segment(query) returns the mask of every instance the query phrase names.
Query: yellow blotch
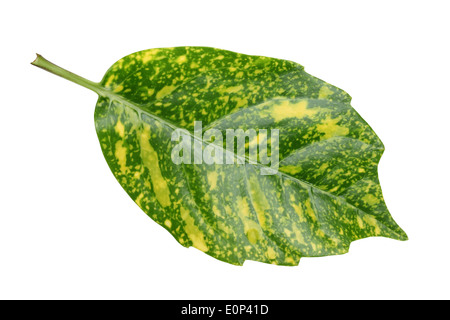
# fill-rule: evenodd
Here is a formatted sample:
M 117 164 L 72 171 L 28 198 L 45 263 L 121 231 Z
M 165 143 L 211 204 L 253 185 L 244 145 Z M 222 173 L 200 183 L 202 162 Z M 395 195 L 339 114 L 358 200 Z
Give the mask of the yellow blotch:
M 231 234 L 233 232 L 231 228 L 226 224 L 222 222 L 218 222 L 217 225 L 218 228 L 228 234 Z M 237 248 L 236 249 L 237 251 Z
M 266 222 L 265 212 L 270 210 L 270 206 L 267 200 L 264 195 L 264 192 L 261 190 L 259 182 L 255 176 L 251 176 L 249 180 L 250 193 L 253 205 L 257 215 L 258 220 L 261 226 L 265 226 Z
M 143 63 L 146 63 L 153 59 L 157 54 L 159 51 L 159 49 L 152 49 L 144 52 L 141 57 Z
M 187 61 L 187 57 L 184 55 L 180 56 L 175 60 L 178 64 L 181 64 Z
M 138 171 L 134 173 L 134 178 L 139 179 L 141 175 L 141 172 Z
M 184 229 L 186 233 L 191 240 L 194 247 L 204 252 L 208 251 L 208 247 L 204 238 L 203 234 L 200 230 L 195 224 L 195 222 L 194 218 L 189 215 L 189 211 L 183 207 L 182 206 L 180 210 L 181 218 L 184 220 L 185 224 Z
M 170 220 L 166 219 L 164 223 L 168 228 L 171 228 L 172 224 Z
M 313 221 L 317 221 L 317 218 L 311 205 L 310 199 L 307 199 L 305 202 L 306 209 L 306 213 L 310 216 Z
M 141 192 L 135 200 L 136 204 L 140 207 L 142 208 L 142 206 L 141 201 L 144 196 L 143 192 L 142 194 Z
M 292 233 L 289 229 L 286 228 L 283 230 L 285 234 L 289 237 L 290 237 Z
M 105 83 L 105 87 L 107 87 L 111 86 L 111 85 L 115 78 L 115 75 L 111 75 L 111 77 L 110 75 Z
M 158 156 L 157 154 L 149 142 L 150 136 L 150 130 L 147 124 L 140 136 L 141 156 L 143 163 L 143 165 L 149 169 L 150 176 L 154 192 L 157 199 L 161 206 L 166 207 L 170 205 L 170 191 L 167 185 L 166 181 L 162 175 L 160 170 Z
M 334 92 L 327 86 L 322 86 L 319 91 L 318 99 L 325 99 L 329 97 Z
M 124 141 L 120 140 L 116 142 L 115 147 L 115 156 L 117 160 L 120 167 L 121 172 L 124 174 L 126 173 L 126 168 L 127 170 L 126 163 L 126 159 L 127 149 L 123 146 L 123 142 Z
M 256 244 L 259 239 L 260 239 L 260 235 L 258 231 L 256 229 L 252 228 L 247 231 L 246 235 L 248 239 L 251 244 Z
M 329 166 L 328 163 L 323 163 L 318 170 L 318 173 L 322 174 L 327 170 Z
M 222 217 L 222 213 L 221 212 L 217 207 L 216 205 L 213 205 L 212 210 L 216 217 L 217 216 Z
M 168 95 L 173 92 L 176 88 L 176 86 L 164 86 L 156 95 L 156 99 L 160 99 Z
M 302 204 L 297 204 L 291 203 L 291 205 L 293 208 L 296 214 L 298 215 L 300 222 L 305 222 L 306 220 L 304 216 L 303 211 L 301 205 Z
M 152 88 L 148 89 L 147 92 L 148 96 L 150 96 L 154 94 L 155 90 Z
M 291 195 L 290 198 L 290 203 L 297 215 L 298 215 L 300 222 L 305 222 L 306 220 L 304 216 L 304 213 L 301 204 L 297 204 L 296 205 L 297 201 L 294 195 Z
M 240 91 L 244 89 L 245 88 L 241 85 L 237 86 L 231 87 L 229 87 L 224 90 L 224 92 L 229 93 L 235 93 Z
M 295 233 L 295 237 L 298 242 L 303 244 L 306 243 L 302 234 L 300 230 L 295 226 L 293 229 L 294 233 Z
M 241 198 L 237 200 L 238 208 L 239 208 L 239 212 L 245 217 L 250 217 L 250 211 L 249 206 L 247 202 L 244 198 Z
M 240 108 L 248 105 L 248 100 L 244 98 L 244 99 L 242 98 L 238 98 L 240 97 L 233 96 L 231 100 L 235 102 L 236 102 L 236 108 Z
M 379 199 L 371 194 L 366 194 L 362 199 L 364 202 L 371 206 L 378 204 L 380 201 Z
M 125 88 L 121 85 L 117 86 L 113 91 L 113 92 L 117 93 L 123 90 Z
M 302 171 L 301 167 L 299 167 L 292 165 L 288 165 L 286 166 L 280 167 L 279 170 L 283 172 L 288 174 L 292 174 L 294 175 Z
M 337 124 L 341 121 L 341 117 L 335 118 L 333 119 L 329 117 L 328 118 L 323 120 L 321 123 L 317 125 L 317 131 L 321 133 L 323 133 L 323 135 L 320 140 L 323 140 L 328 139 L 335 136 L 344 136 L 348 135 L 349 131 L 348 127 L 344 127 Z
M 364 227 L 364 223 L 360 216 L 357 216 L 357 221 L 359 228 L 363 229 Z
M 114 128 L 117 133 L 118 133 L 121 138 L 125 137 L 124 136 L 125 131 L 125 127 L 124 126 L 120 120 L 119 119 Z
M 328 190 L 328 192 L 333 193 L 339 190 L 340 186 L 338 186 L 340 185 L 336 186 Z
M 374 217 L 366 215 L 363 218 L 366 223 L 370 226 L 374 227 L 374 231 L 375 235 L 379 235 L 381 234 L 381 230 L 377 221 Z
M 277 259 L 276 258 L 276 253 L 274 249 L 270 247 L 268 247 L 267 252 L 267 257 L 271 260 Z
M 285 260 L 286 263 L 290 264 L 294 264 L 295 262 L 295 260 L 291 257 L 286 257 Z
M 250 141 L 249 141 L 248 145 L 251 146 L 255 146 L 253 145 L 264 143 L 267 139 L 267 132 L 258 132 L 258 134 Z
M 287 118 L 296 118 L 311 117 L 318 113 L 318 111 L 314 109 L 308 109 L 307 107 L 308 103 L 305 99 L 296 103 L 292 103 L 289 101 L 284 101 L 280 104 L 274 105 L 271 111 L 271 115 L 274 119 L 277 122 Z
M 211 189 L 215 189 L 217 185 L 218 173 L 215 171 L 210 171 L 212 172 L 208 172 L 207 175 L 208 182 L 210 186 Z
M 322 229 L 318 229 L 316 232 L 316 235 L 321 238 L 324 238 L 325 236 L 325 234 L 323 230 Z

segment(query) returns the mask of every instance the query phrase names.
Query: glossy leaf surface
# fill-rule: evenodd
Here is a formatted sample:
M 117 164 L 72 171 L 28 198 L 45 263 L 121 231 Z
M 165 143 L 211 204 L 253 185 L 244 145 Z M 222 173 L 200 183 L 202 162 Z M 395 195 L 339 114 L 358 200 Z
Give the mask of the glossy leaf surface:
M 374 132 L 350 105 L 350 96 L 345 92 L 306 73 L 299 64 L 285 60 L 240 54 L 224 50 L 201 47 L 177 47 L 150 50 L 134 53 L 116 62 L 107 72 L 99 84 L 70 79 L 95 91 L 100 95 L 95 111 L 95 124 L 103 153 L 115 177 L 130 196 L 152 219 L 165 228 L 185 247 L 192 246 L 220 260 L 241 266 L 246 259 L 282 265 L 297 265 L 300 258 L 347 253 L 351 241 L 372 236 L 382 236 L 406 241 L 406 235 L 392 218 L 384 202 L 377 174 L 377 166 L 385 147 Z M 171 150 L 179 143 L 171 139 L 174 129 L 186 129 L 193 138 L 194 121 L 202 121 L 204 131 L 215 128 L 225 134 L 227 129 L 279 129 L 279 172 L 269 175 L 261 175 L 262 163 L 228 164 L 175 164 L 171 158 Z M 40 64 L 44 59 L 40 56 L 35 64 L 54 73 L 58 72 Z M 247 141 L 247 147 L 263 139 L 270 140 L 260 134 L 255 141 Z M 203 149 L 210 144 L 203 142 Z

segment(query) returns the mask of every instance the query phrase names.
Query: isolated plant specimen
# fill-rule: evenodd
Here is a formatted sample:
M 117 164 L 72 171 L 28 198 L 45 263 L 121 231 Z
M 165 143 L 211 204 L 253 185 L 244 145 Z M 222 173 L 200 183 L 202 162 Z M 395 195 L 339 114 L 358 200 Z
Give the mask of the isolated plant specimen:
M 187 247 L 192 246 L 220 260 L 241 266 L 246 259 L 282 265 L 298 265 L 300 257 L 313 257 L 347 253 L 351 241 L 372 236 L 381 236 L 405 241 L 408 237 L 392 218 L 384 202 L 377 174 L 377 166 L 384 149 L 383 144 L 370 127 L 350 105 L 350 96 L 345 92 L 305 72 L 301 65 L 287 60 L 241 54 L 225 50 L 203 47 L 176 47 L 141 51 L 122 58 L 108 70 L 100 83 L 94 83 L 67 71 L 38 56 L 33 64 L 92 90 L 100 95 L 95 110 L 95 125 L 103 154 L 118 182 L 147 215 L 170 232 L 179 243 Z M 264 142 L 268 145 L 267 156 L 275 151 L 268 133 L 275 130 L 279 132 L 277 144 L 278 160 L 269 164 L 259 156 L 255 161 L 242 161 L 243 157 L 235 148 L 225 150 L 225 139 L 216 139 L 220 132 L 225 137 L 230 129 L 245 132 L 254 129 L 257 134 L 246 140 L 244 158 L 248 160 L 251 148 Z M 173 160 L 173 149 L 180 146 L 181 138 L 200 146 L 200 152 L 222 150 L 233 163 L 177 162 Z M 185 133 L 175 141 L 172 134 L 180 129 Z M 195 132 L 195 122 L 202 122 L 201 132 Z M 204 139 L 208 130 L 216 136 Z M 187 157 L 185 148 L 181 157 Z

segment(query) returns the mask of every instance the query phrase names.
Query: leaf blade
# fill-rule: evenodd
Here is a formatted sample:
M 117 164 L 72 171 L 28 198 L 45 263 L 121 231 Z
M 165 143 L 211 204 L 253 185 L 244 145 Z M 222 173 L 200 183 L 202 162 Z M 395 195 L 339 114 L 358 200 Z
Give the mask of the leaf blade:
M 378 179 L 377 166 L 385 147 L 370 127 L 349 104 L 351 99 L 347 93 L 306 73 L 301 65 L 286 60 L 246 55 L 224 50 L 202 47 L 177 47 L 145 50 L 122 58 L 109 69 L 100 83 L 91 88 L 100 95 L 95 111 L 96 130 L 104 156 L 114 175 L 129 195 L 152 219 L 165 228 L 185 247 L 193 246 L 220 260 L 238 265 L 250 260 L 283 265 L 297 265 L 301 257 L 321 256 L 346 253 L 352 241 L 371 236 L 382 236 L 406 241 L 407 236 L 392 218 L 385 204 Z M 224 133 L 230 128 L 247 130 L 253 128 L 280 129 L 280 150 L 279 171 L 272 175 L 261 175 L 260 170 L 268 167 L 260 163 L 223 165 L 193 164 L 174 165 L 169 152 L 176 144 L 170 139 L 175 129 L 186 129 L 192 142 L 199 138 L 192 134 L 194 120 L 200 120 L 206 125 L 203 131 L 214 129 Z M 260 134 L 254 140 L 248 141 L 247 152 L 250 144 L 268 137 Z M 90 87 L 85 82 L 77 79 L 77 83 Z M 204 149 L 213 144 L 202 142 Z

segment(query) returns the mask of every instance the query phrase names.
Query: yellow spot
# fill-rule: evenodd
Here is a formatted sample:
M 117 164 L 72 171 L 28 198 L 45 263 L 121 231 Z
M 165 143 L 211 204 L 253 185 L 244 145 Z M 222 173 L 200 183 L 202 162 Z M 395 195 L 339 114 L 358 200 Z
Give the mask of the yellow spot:
M 334 187 L 333 188 L 328 190 L 328 191 L 332 193 L 338 191 L 338 189 L 341 187 L 339 185 Z
M 244 89 L 245 88 L 241 85 L 237 86 L 231 87 L 229 87 L 224 90 L 224 92 L 229 93 L 235 93 L 240 91 Z
M 340 120 L 341 122 L 341 117 L 336 118 L 332 119 L 328 117 L 328 118 L 322 121 L 321 124 L 317 125 L 317 131 L 324 134 L 321 138 L 321 140 L 329 139 L 330 138 L 336 136 L 345 136 L 349 133 L 349 129 L 346 127 L 341 126 L 337 124 Z
M 328 163 L 323 163 L 318 170 L 318 173 L 323 174 L 329 166 Z
M 313 116 L 319 112 L 314 109 L 308 109 L 307 107 L 308 103 L 305 99 L 296 103 L 292 103 L 289 101 L 284 101 L 280 104 L 277 104 L 273 106 L 271 111 L 271 115 L 274 119 L 277 122 L 287 118 L 298 118 L 309 117 Z
M 329 97 L 334 92 L 327 86 L 322 86 L 319 91 L 318 99 L 325 99 Z
M 192 62 L 190 65 L 190 68 L 194 69 L 199 67 L 199 66 L 196 62 Z
M 272 260 L 276 259 L 276 253 L 273 248 L 269 247 L 268 247 L 267 251 L 267 255 L 270 260 Z
M 237 74 L 236 72 L 236 78 L 242 78 L 244 75 L 245 74 L 241 71 L 240 70 Z
M 286 257 L 285 260 L 286 263 L 293 264 L 295 263 L 295 260 L 291 257 Z
M 259 182 L 255 176 L 251 176 L 249 180 L 249 186 L 252 203 L 257 214 L 258 220 L 261 226 L 265 227 L 266 221 L 265 212 L 270 210 L 270 206 L 267 200 L 264 195 L 264 192 L 261 190 Z
M 148 168 L 154 192 L 157 199 L 161 206 L 166 207 L 170 205 L 170 191 L 167 185 L 166 181 L 163 177 L 160 170 L 158 156 L 149 141 L 150 137 L 150 129 L 148 125 L 145 125 L 144 129 L 140 136 L 141 156 L 144 166 Z
M 247 235 L 246 233 L 248 239 L 251 244 L 256 244 L 259 239 L 260 238 L 259 233 L 256 229 L 252 228 L 247 231 Z
M 379 203 L 380 202 L 379 199 L 371 194 L 366 194 L 362 199 L 364 202 L 371 206 L 372 206 Z
M 170 220 L 166 219 L 164 223 L 168 228 L 171 228 L 172 224 Z
M 115 75 L 110 75 L 112 76 L 109 76 L 105 84 L 105 87 L 110 87 L 110 86 L 115 78 Z
M 153 95 L 155 91 L 153 88 L 149 88 L 151 89 L 148 89 L 147 93 L 149 97 L 150 96 Z
M 358 168 L 358 172 L 360 173 L 364 173 L 365 171 L 366 170 L 362 168 Z
M 152 49 L 145 51 L 142 56 L 142 61 L 144 64 L 148 62 L 154 58 L 157 54 L 159 51 L 159 49 Z
M 360 216 L 357 216 L 357 220 L 358 226 L 362 229 L 364 228 L 364 224 L 362 218 L 361 220 Z
M 121 85 L 120 85 L 116 87 L 113 91 L 116 93 L 121 91 L 125 88 Z
M 305 202 L 306 209 L 306 213 L 310 216 L 313 221 L 317 221 L 317 218 L 311 205 L 310 199 L 307 199 Z
M 127 149 L 123 146 L 123 142 L 124 141 L 120 140 L 116 142 L 115 147 L 115 157 L 117 158 L 120 169 L 123 174 L 125 174 L 127 168 L 126 165 L 126 157 Z
M 168 95 L 173 92 L 176 88 L 176 86 L 164 86 L 156 95 L 156 99 L 160 99 Z
M 221 230 L 228 234 L 232 233 L 233 232 L 229 226 L 222 222 L 218 222 L 217 225 L 219 230 Z M 237 251 L 237 248 L 236 249 Z
M 241 198 L 237 200 L 238 207 L 240 211 L 243 215 L 245 217 L 250 217 L 250 211 L 249 206 L 247 202 L 244 198 Z
M 296 204 L 292 202 L 293 200 L 291 199 L 291 205 L 298 216 L 300 221 L 301 222 L 305 222 L 306 220 L 304 216 L 303 210 L 301 206 L 301 204 Z
M 300 243 L 304 244 L 305 242 L 304 238 L 300 230 L 295 226 L 294 229 L 295 236 L 297 241 Z
M 299 167 L 292 165 L 288 165 L 286 166 L 280 167 L 279 170 L 285 173 L 291 174 L 294 175 L 300 172 L 301 172 L 302 169 Z
M 142 206 L 141 201 L 144 196 L 143 192 L 142 194 L 141 192 L 135 200 L 136 204 L 140 207 L 142 208 Z
M 253 145 L 264 143 L 267 139 L 267 131 L 265 132 L 258 132 L 258 134 L 250 141 L 249 141 L 248 145 L 251 146 L 255 146 Z
M 325 234 L 323 230 L 322 229 L 318 229 L 316 232 L 316 235 L 321 238 L 325 237 Z
M 115 127 L 114 127 L 116 132 L 117 132 L 122 139 L 124 136 L 125 129 L 124 126 L 120 120 L 118 120 L 118 121 Z
M 207 175 L 208 182 L 211 188 L 211 189 L 215 189 L 217 185 L 217 183 L 218 173 L 215 171 L 210 171 L 212 172 L 208 172 Z
M 176 61 L 178 64 L 182 64 L 182 63 L 186 62 L 187 59 L 185 55 L 181 56 L 179 56 L 176 60 Z
M 245 106 L 248 105 L 248 101 L 247 99 L 235 98 L 234 97 L 233 101 L 236 101 L 236 108 L 240 108 Z
M 183 207 L 182 206 L 180 210 L 181 218 L 184 220 L 185 224 L 184 229 L 186 233 L 191 240 L 194 247 L 204 252 L 208 251 L 208 247 L 205 241 L 203 233 L 200 230 L 195 224 L 195 222 L 194 218 L 189 215 L 189 211 L 187 210 Z
M 218 216 L 222 217 L 222 213 L 221 212 L 217 207 L 216 205 L 213 205 L 212 210 L 215 215 Z M 215 200 L 217 200 L 216 198 Z
M 366 223 L 370 226 L 374 227 L 374 231 L 375 235 L 379 235 L 381 234 L 381 230 L 377 221 L 374 217 L 366 215 L 363 218 Z

